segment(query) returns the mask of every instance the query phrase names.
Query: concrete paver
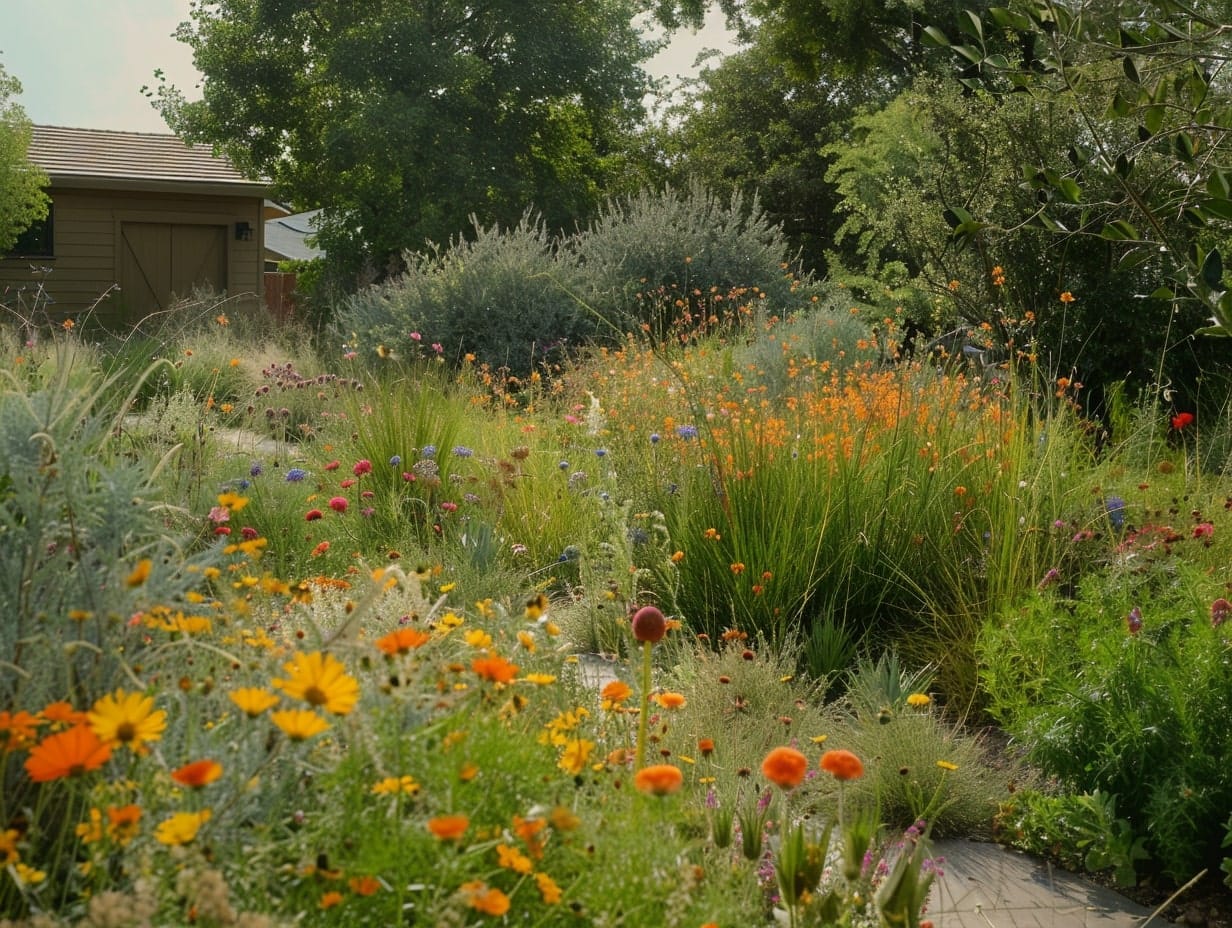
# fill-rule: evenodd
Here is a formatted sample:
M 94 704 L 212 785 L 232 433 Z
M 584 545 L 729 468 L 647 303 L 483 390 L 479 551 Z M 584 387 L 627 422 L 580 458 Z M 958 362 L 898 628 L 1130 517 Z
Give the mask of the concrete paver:
M 1092 884 L 1046 862 L 995 844 L 963 840 L 941 840 L 934 842 L 934 856 L 944 857 L 943 876 L 933 884 L 928 915 L 938 928 L 1124 928 L 1139 928 L 1152 911 L 1109 889 Z

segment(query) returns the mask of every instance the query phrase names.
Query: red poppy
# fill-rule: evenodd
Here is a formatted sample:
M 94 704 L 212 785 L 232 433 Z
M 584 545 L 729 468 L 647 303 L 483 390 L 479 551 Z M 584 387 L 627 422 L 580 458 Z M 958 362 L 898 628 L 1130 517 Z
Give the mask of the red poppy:
M 1182 430 L 1194 422 L 1195 418 L 1193 414 L 1188 412 L 1182 412 L 1172 417 L 1171 422 L 1172 428 L 1178 431 Z

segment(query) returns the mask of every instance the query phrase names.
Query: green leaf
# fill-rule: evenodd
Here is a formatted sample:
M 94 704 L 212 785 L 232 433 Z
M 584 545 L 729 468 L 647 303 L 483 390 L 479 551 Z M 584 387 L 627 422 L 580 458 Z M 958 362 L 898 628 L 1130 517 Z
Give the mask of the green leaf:
M 1128 178 L 1133 171 L 1135 164 L 1135 160 L 1130 158 L 1123 152 L 1118 155 L 1114 169 L 1117 175 L 1123 179 Z
M 1112 241 L 1136 241 L 1140 238 L 1135 227 L 1125 220 L 1114 220 L 1104 226 L 1100 233 L 1101 238 Z
M 1205 212 L 1210 214 L 1216 218 L 1228 221 L 1232 221 L 1232 201 L 1223 197 L 1206 199 L 1199 202 L 1198 206 Z
M 1061 179 L 1059 184 L 1056 188 L 1063 199 L 1070 203 L 1076 204 L 1080 201 L 1082 193 L 1081 189 L 1077 183 L 1071 178 L 1066 177 Z
M 951 229 L 956 229 L 962 225 L 973 222 L 974 220 L 971 214 L 961 207 L 953 207 L 944 210 L 943 217 Z
M 1193 138 L 1186 132 L 1180 131 L 1174 136 L 1173 143 L 1173 148 L 1178 158 L 1186 163 L 1192 163 L 1194 159 L 1195 146 Z
M 1030 30 L 1032 26 L 1032 22 L 1027 16 L 1004 7 L 990 7 L 987 11 L 990 18 L 999 28 L 1023 32 Z
M 1123 118 L 1129 115 L 1131 111 L 1131 104 L 1118 90 L 1114 95 L 1113 99 L 1109 106 L 1108 115 Z
M 983 44 L 984 40 L 983 25 L 979 15 L 973 11 L 965 9 L 959 19 L 958 25 L 960 30 Z
M 974 64 L 980 64 L 984 61 L 983 50 L 974 46 L 965 44 L 961 45 L 952 46 L 953 51 Z
M 1202 263 L 1200 274 L 1201 281 L 1211 290 L 1216 290 L 1222 288 L 1223 267 L 1220 253 L 1217 248 L 1213 248 L 1205 257 Z
M 1123 59 L 1123 70 L 1126 76 L 1132 83 L 1139 84 L 1141 83 L 1137 67 L 1132 56 L 1127 55 Z
M 1143 125 L 1152 137 L 1159 132 L 1162 127 L 1165 114 L 1165 107 L 1161 104 L 1154 104 L 1146 107 L 1143 114 Z
M 923 37 L 927 40 L 925 44 L 934 47 L 948 47 L 952 44 L 946 34 L 936 27 L 932 26 L 926 26 L 923 31 Z

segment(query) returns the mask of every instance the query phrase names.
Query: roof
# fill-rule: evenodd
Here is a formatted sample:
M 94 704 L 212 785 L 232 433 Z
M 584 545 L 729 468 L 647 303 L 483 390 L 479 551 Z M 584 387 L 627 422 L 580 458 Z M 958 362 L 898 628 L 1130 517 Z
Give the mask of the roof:
M 46 172 L 55 186 L 89 187 L 176 192 L 217 193 L 264 196 L 267 184 L 246 178 L 226 159 L 215 155 L 209 147 L 188 145 L 174 135 L 44 126 L 35 125 L 27 157 Z
M 308 260 L 322 256 L 324 252 L 305 241 L 305 237 L 316 233 L 318 229 L 316 219 L 322 210 L 316 209 L 266 221 L 264 242 L 265 250 L 285 259 L 297 259 Z

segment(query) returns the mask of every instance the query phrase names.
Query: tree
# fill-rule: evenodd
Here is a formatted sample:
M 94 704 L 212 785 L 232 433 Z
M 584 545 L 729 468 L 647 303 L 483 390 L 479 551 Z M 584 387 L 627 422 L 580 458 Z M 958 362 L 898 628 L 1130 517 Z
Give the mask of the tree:
M 911 78 L 927 67 L 923 29 L 929 25 L 948 27 L 964 8 L 984 8 L 983 0 L 932 0 L 657 0 L 655 7 L 657 18 L 670 28 L 685 24 L 699 27 L 708 8 L 716 5 L 728 16 L 728 21 L 746 41 L 757 31 L 773 55 L 800 80 L 811 81 L 824 76 L 859 77 L 873 72 L 884 84 L 887 97 L 910 82 Z
M 1209 316 L 1208 334 L 1232 336 L 1232 287 L 1225 283 L 1222 254 L 1232 229 L 1232 102 L 1226 68 L 1232 57 L 1232 33 L 1227 25 L 1232 3 L 1216 0 L 1188 4 L 1167 0 L 1070 0 L 1027 0 L 1013 7 L 966 13 L 954 34 L 930 27 L 925 32 L 932 42 L 952 49 L 963 86 L 996 94 L 1026 94 L 1047 106 L 1060 106 L 1075 114 L 1079 130 L 1062 158 L 1025 163 L 1024 179 L 1036 197 L 1022 219 L 1063 240 L 1094 239 L 1108 244 L 1115 267 L 1137 270 L 1154 284 L 1146 288 L 1155 299 L 1197 302 Z M 958 241 L 971 242 L 997 226 L 971 210 L 952 209 L 946 216 Z M 988 45 L 1012 35 L 1025 54 L 1013 61 Z
M 30 163 L 27 156 L 32 132 L 31 125 L 21 106 L 9 99 L 21 93 L 21 84 L 0 66 L 0 256 L 8 251 L 18 240 L 21 233 L 34 223 L 46 217 L 49 201 L 44 189 L 48 183 L 45 173 Z
M 667 156 L 680 187 L 694 177 L 715 193 L 730 196 L 740 190 L 756 192 L 768 219 L 781 226 L 794 251 L 799 251 L 805 269 L 820 273 L 825 268 L 825 256 L 841 218 L 836 214 L 837 194 L 825 177 L 832 158 L 823 150 L 847 135 L 849 120 L 860 104 L 878 91 L 857 78 L 807 81 L 796 80 L 756 40 L 747 48 L 728 56 L 686 86 L 684 97 L 669 114 Z
M 640 116 L 648 79 L 639 64 L 654 50 L 633 25 L 637 0 L 567 0 L 466 2 L 459 0 L 195 0 L 191 17 L 178 31 L 204 77 L 202 100 L 189 102 L 179 90 L 164 83 L 149 95 L 174 131 L 187 140 L 218 145 L 243 170 L 270 178 L 282 197 L 302 206 L 327 209 L 319 240 L 335 265 L 354 272 L 367 263 L 381 276 L 407 250 L 444 242 L 479 223 L 516 224 L 530 205 L 538 209 L 550 229 L 569 227 L 592 214 L 612 180 L 632 173 L 623 152 Z

